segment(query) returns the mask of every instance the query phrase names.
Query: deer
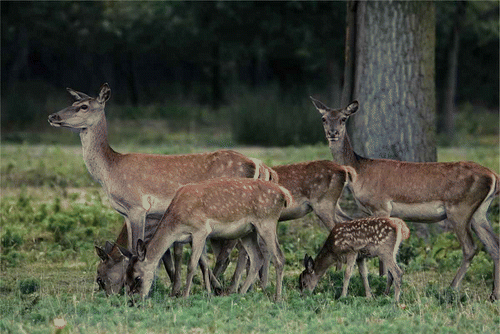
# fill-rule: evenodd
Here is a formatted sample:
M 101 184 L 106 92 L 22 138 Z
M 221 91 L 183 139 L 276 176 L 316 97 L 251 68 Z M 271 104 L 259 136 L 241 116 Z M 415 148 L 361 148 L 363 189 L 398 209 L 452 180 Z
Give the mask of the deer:
M 345 262 L 346 266 L 342 288 L 341 297 L 346 297 L 350 280 L 355 262 L 357 262 L 367 298 L 372 298 L 365 259 L 372 257 L 379 257 L 387 267 L 389 272 L 385 294 L 389 294 L 390 288 L 394 282 L 394 302 L 399 302 L 402 279 L 402 271 L 396 263 L 396 257 L 402 240 L 408 239 L 410 235 L 409 229 L 403 220 L 398 218 L 376 217 L 367 217 L 339 224 L 332 229 L 323 246 L 314 260 L 306 254 L 304 260 L 305 270 L 299 275 L 299 291 L 313 291 L 321 278 L 332 264 L 337 261 Z
M 148 242 L 138 239 L 137 254 L 130 258 L 126 272 L 126 287 L 128 296 L 138 295 L 143 301 L 149 294 L 158 263 L 165 252 L 174 242 L 192 242 L 192 251 L 183 296 L 189 296 L 192 281 L 198 261 L 208 238 L 231 239 L 239 239 L 250 258 L 250 271 L 239 293 L 245 293 L 256 278 L 258 269 L 264 264 L 257 237 L 260 237 L 267 251 L 272 254 L 276 275 L 276 299 L 279 300 L 282 290 L 284 258 L 278 242 L 276 231 L 279 216 L 283 208 L 291 204 L 293 199 L 289 191 L 275 183 L 256 179 L 234 178 L 220 178 L 186 185 L 179 188 L 165 213 L 158 224 L 157 230 Z M 206 289 L 210 294 L 210 284 L 206 284 Z M 203 272 L 204 277 L 209 273 Z
M 186 184 L 221 177 L 261 178 L 271 180 L 276 177 L 276 173 L 257 159 L 247 157 L 233 150 L 220 150 L 212 152 L 178 155 L 167 155 L 136 153 L 118 153 L 109 146 L 107 135 L 107 123 L 105 113 L 105 105 L 111 94 L 110 86 L 106 83 L 101 86 L 98 96 L 94 98 L 70 88 L 66 88 L 74 100 L 73 104 L 49 116 L 48 120 L 51 126 L 67 128 L 79 134 L 82 145 L 84 162 L 90 174 L 103 188 L 113 208 L 124 217 L 127 228 L 127 239 L 129 249 L 134 252 L 139 238 L 145 239 L 145 231 L 155 226 L 161 218 L 178 188 Z M 120 285 L 120 280 L 115 280 L 110 277 L 97 278 L 101 283 Z M 180 267 L 180 245 L 174 245 L 176 268 Z M 110 265 L 121 267 L 126 258 L 120 257 Z M 178 293 L 180 280 L 175 278 L 172 294 Z M 180 270 L 175 271 L 176 278 L 180 275 Z M 113 287 L 110 291 L 117 291 L 119 288 Z M 101 253 L 105 259 L 110 260 Z M 119 274 L 112 277 L 118 278 Z
M 286 221 L 301 218 L 312 212 L 316 215 L 323 226 L 329 231 L 337 224 L 352 220 L 341 208 L 339 203 L 344 187 L 353 171 L 350 167 L 342 166 L 327 160 L 317 160 L 283 165 L 272 167 L 278 176 L 278 184 L 290 191 L 294 200 L 293 204 L 283 209 L 278 221 Z M 240 278 L 247 261 L 244 248 L 238 246 L 239 254 L 237 264 L 227 293 L 233 293 L 237 291 Z M 212 273 L 218 278 L 224 270 L 231 250 L 235 243 L 231 246 L 215 251 L 217 261 Z M 267 280 L 267 273 L 268 265 L 263 265 L 262 270 L 261 284 L 265 287 Z
M 409 221 L 433 223 L 447 219 L 460 243 L 463 255 L 462 263 L 451 283 L 451 287 L 455 289 L 459 286 L 475 254 L 476 247 L 472 235 L 473 230 L 494 261 L 494 279 L 492 293 L 489 298 L 493 301 L 500 299 L 500 269 L 499 240 L 486 216 L 489 207 L 493 199 L 500 194 L 500 176 L 491 170 L 476 163 L 463 161 L 453 162 L 406 162 L 387 159 L 372 159 L 363 157 L 355 153 L 346 130 L 346 123 L 349 117 L 356 113 L 359 107 L 358 101 L 354 101 L 344 108 L 338 109 L 329 108 L 319 101 L 311 97 L 312 102 L 321 115 L 325 133 L 334 162 L 351 167 L 356 171 L 347 186 L 361 210 L 373 216 L 384 217 L 398 217 Z

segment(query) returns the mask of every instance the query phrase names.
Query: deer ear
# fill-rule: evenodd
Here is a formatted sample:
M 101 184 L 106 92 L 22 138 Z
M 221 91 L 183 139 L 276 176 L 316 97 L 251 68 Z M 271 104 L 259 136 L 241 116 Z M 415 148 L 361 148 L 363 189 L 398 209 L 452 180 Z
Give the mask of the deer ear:
M 70 88 L 66 88 L 69 94 L 73 97 L 75 101 L 78 101 L 86 99 L 90 99 L 90 96 L 87 95 L 83 93 L 79 92 L 76 91 Z
M 133 255 L 129 250 L 119 245 L 115 244 L 114 248 L 115 247 L 118 247 L 119 250 L 122 255 L 130 259 Z
M 106 241 L 104 249 L 108 255 L 112 251 L 114 246 L 112 242 Z
M 146 256 L 146 244 L 142 239 L 138 239 L 137 246 L 137 251 L 138 259 L 143 262 Z
M 344 112 L 343 112 L 345 116 L 349 116 L 353 114 L 358 110 L 359 106 L 358 100 L 357 102 L 356 100 L 352 102 L 344 109 Z
M 101 86 L 100 90 L 98 98 L 97 96 L 97 100 L 100 104 L 104 104 L 108 99 L 109 101 L 111 91 L 109 85 L 106 83 L 105 83 Z
M 312 97 L 309 98 L 311 99 L 313 104 L 318 111 L 322 114 L 324 114 L 328 111 L 331 109 L 329 108 L 323 104 L 323 103 L 318 100 L 317 100 Z
M 106 261 L 110 258 L 108 254 L 105 250 L 106 249 L 101 248 L 97 246 L 95 246 L 96 251 L 97 255 L 101 258 L 102 261 Z
M 314 260 L 307 254 L 306 253 L 304 260 L 304 266 L 307 272 L 311 273 L 312 271 L 313 273 L 314 264 Z

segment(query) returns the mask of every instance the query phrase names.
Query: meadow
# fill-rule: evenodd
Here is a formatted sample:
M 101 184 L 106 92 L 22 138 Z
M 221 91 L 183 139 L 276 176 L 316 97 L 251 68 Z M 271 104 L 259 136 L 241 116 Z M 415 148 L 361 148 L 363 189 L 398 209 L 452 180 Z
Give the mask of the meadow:
M 280 242 L 286 258 L 283 302 L 273 302 L 274 279 L 265 290 L 256 285 L 246 295 L 210 296 L 202 289 L 200 273 L 196 276 L 192 296 L 186 299 L 169 297 L 170 284 L 163 269 L 159 270 L 157 282 L 150 299 L 138 306 L 131 307 L 125 295 L 108 297 L 96 287 L 95 276 L 98 259 L 93 247 L 115 239 L 123 223 L 123 218 L 111 208 L 100 186 L 91 179 L 83 162 L 78 137 L 68 131 L 54 129 L 37 144 L 1 143 L 1 218 L 0 333 L 54 333 L 58 322 L 66 322 L 63 333 L 396 333 L 497 333 L 500 325 L 500 303 L 487 301 L 491 292 L 493 265 L 491 259 L 479 243 L 477 253 L 459 291 L 452 291 L 448 287 L 463 257 L 457 239 L 443 227 L 431 224 L 428 237 L 417 237 L 416 226 L 409 224 L 413 235 L 401 245 L 398 261 L 404 272 L 400 305 L 394 305 L 392 295 L 384 296 L 385 279 L 377 275 L 377 259 L 369 262 L 371 286 L 376 297 L 367 301 L 358 272 L 352 278 L 348 297 L 339 299 L 343 273 L 330 269 L 313 294 L 300 294 L 297 285 L 305 253 L 315 256 L 328 234 L 311 214 L 301 219 L 280 223 L 278 229 Z M 228 146 L 249 156 L 261 159 L 270 166 L 314 159 L 331 159 L 328 147 L 324 144 L 295 147 L 273 148 L 235 146 L 229 134 L 222 130 L 198 133 L 151 131 L 136 134 L 142 129 L 113 124 L 110 128 L 110 143 L 118 152 L 140 152 L 168 154 L 203 152 Z M 438 148 L 439 161 L 473 160 L 498 172 L 499 168 L 498 135 L 485 138 L 468 138 L 461 146 Z M 489 211 L 489 219 L 499 234 L 499 204 L 496 198 Z M 347 193 L 341 204 L 349 214 L 357 216 L 357 208 Z M 224 277 L 227 285 L 234 267 L 230 266 Z M 185 247 L 185 261 L 189 256 L 189 247 Z M 138 140 L 121 140 L 117 138 L 133 138 Z

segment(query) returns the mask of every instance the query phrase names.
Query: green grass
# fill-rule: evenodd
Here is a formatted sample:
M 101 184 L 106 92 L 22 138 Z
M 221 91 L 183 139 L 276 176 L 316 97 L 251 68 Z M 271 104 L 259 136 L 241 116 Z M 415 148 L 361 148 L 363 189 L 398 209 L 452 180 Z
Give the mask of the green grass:
M 89 176 L 82 159 L 80 146 L 2 144 L 0 165 L 2 186 L 0 212 L 1 218 L 0 333 L 55 333 L 54 318 L 64 318 L 67 323 L 65 333 L 323 333 L 480 333 L 498 333 L 500 322 L 500 303 L 491 303 L 487 300 L 491 291 L 493 266 L 490 257 L 480 247 L 458 293 L 447 288 L 461 260 L 461 251 L 455 236 L 449 233 L 433 233 L 427 241 L 413 236 L 402 244 L 399 262 L 405 271 L 400 308 L 392 304 L 392 297 L 381 296 L 386 280 L 376 275 L 376 259 L 369 262 L 371 284 L 377 298 L 366 300 L 359 275 L 352 277 L 348 298 L 339 298 L 343 273 L 331 269 L 322 280 L 314 294 L 300 295 L 297 290 L 297 282 L 305 253 L 316 254 L 327 235 L 313 215 L 294 221 L 280 223 L 278 233 L 286 259 L 283 302 L 273 302 L 274 279 L 264 291 L 258 286 L 245 295 L 206 296 L 197 274 L 191 298 L 169 298 L 169 282 L 164 270 L 160 270 L 157 285 L 151 298 L 138 307 L 130 307 L 126 296 L 107 297 L 101 292 L 96 292 L 95 276 L 97 259 L 93 246 L 115 238 L 124 219 L 111 208 L 103 191 Z M 118 142 L 114 148 L 122 152 L 176 153 L 197 152 L 232 146 L 230 137 L 219 131 L 215 140 L 209 133 L 199 136 L 188 133 L 166 134 L 154 140 L 149 139 L 142 143 Z M 309 160 L 330 158 L 327 145 L 275 148 L 235 147 L 239 151 L 273 165 Z M 498 171 L 498 141 L 489 139 L 473 145 L 438 149 L 439 161 L 472 160 Z M 495 200 L 490 211 L 490 219 L 496 232 L 500 230 L 498 200 Z M 352 211 L 354 207 L 348 198 L 342 202 Z M 232 264 L 224 277 L 228 281 L 233 268 Z M 123 126 L 122 135 L 128 131 L 135 132 Z M 186 258 L 190 247 L 185 247 Z

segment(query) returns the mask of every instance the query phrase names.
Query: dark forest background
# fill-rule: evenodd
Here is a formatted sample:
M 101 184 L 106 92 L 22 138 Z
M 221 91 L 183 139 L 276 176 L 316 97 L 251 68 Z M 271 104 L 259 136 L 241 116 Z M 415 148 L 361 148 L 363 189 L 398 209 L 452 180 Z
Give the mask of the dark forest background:
M 80 2 L 27 2 L 1 1 L 1 118 L 2 140 L 17 141 L 27 139 L 18 133 L 36 133 L 49 130 L 46 116 L 68 105 L 65 88 L 70 87 L 94 96 L 102 83 L 109 82 L 113 95 L 107 109 L 108 118 L 126 120 L 148 119 L 169 121 L 165 132 L 189 127 L 218 126 L 230 131 L 237 142 L 242 144 L 283 145 L 321 142 L 325 139 L 317 116 L 308 99 L 309 95 L 322 96 L 330 105 L 340 107 L 343 77 L 346 17 L 346 2 L 337 1 L 229 2 L 153 1 L 131 2 L 116 1 Z M 499 87 L 499 5 L 497 1 L 440 2 L 436 1 L 436 83 L 438 123 L 438 132 L 451 137 L 456 130 L 471 133 L 498 133 Z M 456 107 L 452 130 L 445 121 L 443 105 L 449 88 L 447 78 L 449 73 L 455 74 L 456 86 L 453 96 Z M 458 50 L 454 42 L 454 36 L 458 36 Z

